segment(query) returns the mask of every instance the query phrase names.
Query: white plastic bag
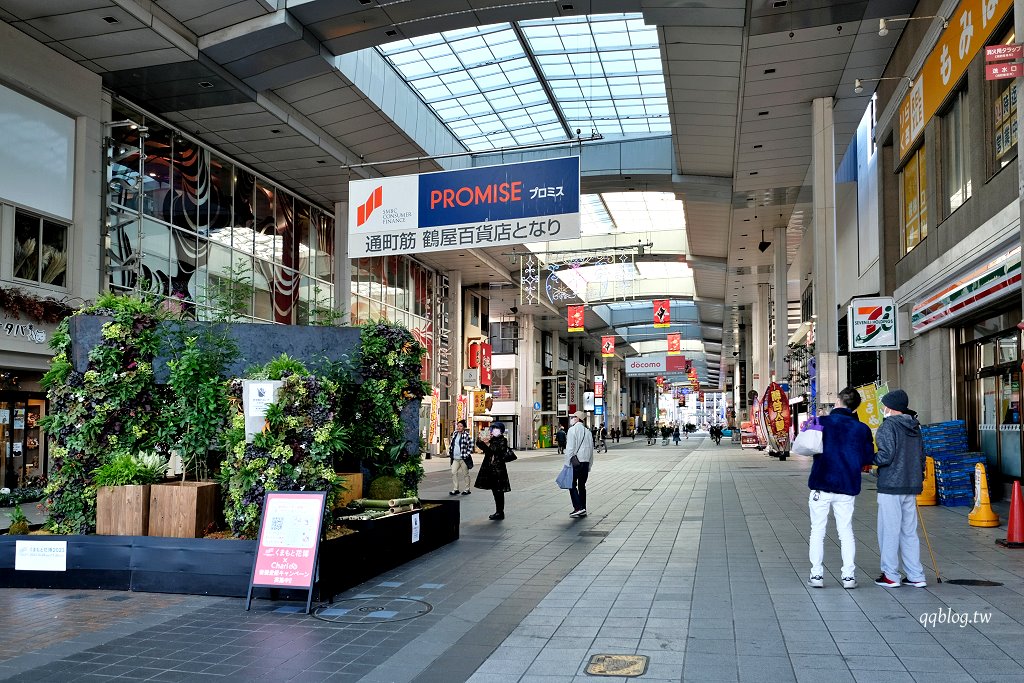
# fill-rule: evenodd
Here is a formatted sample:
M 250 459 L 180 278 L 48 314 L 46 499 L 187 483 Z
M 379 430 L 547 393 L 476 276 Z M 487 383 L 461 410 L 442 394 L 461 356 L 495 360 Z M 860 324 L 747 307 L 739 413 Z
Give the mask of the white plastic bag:
M 573 468 L 568 465 L 564 465 L 561 471 L 555 481 L 559 488 L 564 489 L 568 489 L 572 488 L 573 478 Z
M 822 452 L 822 430 L 812 428 L 801 431 L 793 442 L 790 451 L 791 454 L 805 456 L 812 456 Z

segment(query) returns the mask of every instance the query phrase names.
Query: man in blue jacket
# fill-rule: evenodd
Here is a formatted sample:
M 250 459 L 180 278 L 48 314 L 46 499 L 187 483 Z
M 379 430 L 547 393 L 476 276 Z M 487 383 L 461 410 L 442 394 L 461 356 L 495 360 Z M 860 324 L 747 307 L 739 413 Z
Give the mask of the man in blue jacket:
M 873 462 L 874 452 L 870 427 L 859 421 L 855 411 L 862 401 L 859 392 L 851 386 L 840 391 L 837 403 L 829 415 L 820 418 L 822 429 L 822 453 L 815 455 L 808 483 L 810 489 L 809 504 L 811 527 L 809 546 L 809 558 L 812 566 L 808 585 L 812 587 L 824 587 L 823 545 L 830 508 L 835 518 L 837 534 L 840 540 L 843 564 L 841 572 L 843 588 L 856 589 L 855 542 L 852 526 L 855 498 L 860 493 L 862 469 Z

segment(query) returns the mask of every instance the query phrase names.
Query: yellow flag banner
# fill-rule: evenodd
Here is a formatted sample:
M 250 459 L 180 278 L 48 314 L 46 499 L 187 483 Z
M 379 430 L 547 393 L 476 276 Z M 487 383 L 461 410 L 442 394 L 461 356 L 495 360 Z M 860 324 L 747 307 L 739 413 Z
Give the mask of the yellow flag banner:
M 878 385 L 872 384 L 856 387 L 861 396 L 861 403 L 856 412 L 860 421 L 868 425 L 872 432 L 873 436 L 883 419 L 880 400 L 888 391 L 887 384 Z

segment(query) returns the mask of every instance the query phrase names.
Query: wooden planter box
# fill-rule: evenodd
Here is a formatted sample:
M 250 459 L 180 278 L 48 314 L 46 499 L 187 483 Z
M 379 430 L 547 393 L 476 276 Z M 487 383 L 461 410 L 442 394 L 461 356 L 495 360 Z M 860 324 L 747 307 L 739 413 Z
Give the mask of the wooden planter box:
M 343 491 L 336 502 L 335 507 L 344 507 L 349 503 L 357 499 L 362 498 L 363 486 L 363 473 L 340 473 L 339 471 L 338 475 L 344 478 L 344 485 L 347 490 Z
M 216 521 L 216 511 L 220 488 L 216 482 L 179 482 L 153 485 L 150 492 L 149 536 L 188 538 L 200 538 Z
M 97 494 L 97 534 L 104 535 L 146 536 L 149 529 L 150 494 L 151 485 L 142 485 L 110 486 L 99 487 Z

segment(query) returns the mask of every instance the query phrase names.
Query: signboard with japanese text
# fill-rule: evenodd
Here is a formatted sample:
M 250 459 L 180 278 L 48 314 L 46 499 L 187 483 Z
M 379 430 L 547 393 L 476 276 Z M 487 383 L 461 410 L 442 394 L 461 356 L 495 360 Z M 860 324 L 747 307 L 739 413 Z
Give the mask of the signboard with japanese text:
M 489 247 L 578 238 L 580 234 L 580 169 L 578 156 L 412 175 L 355 180 L 349 183 L 349 258 Z
M 998 80 L 1016 78 L 1021 76 L 1024 71 L 1024 65 L 1018 62 L 1010 63 L 994 63 L 985 65 L 985 74 L 986 80 Z
M 1015 0 L 962 0 L 948 22 L 948 27 L 943 31 L 899 107 L 899 156 L 901 160 L 913 149 L 926 124 L 935 114 L 966 71 L 970 62 L 989 39 L 1003 17 L 1013 6 Z
M 65 572 L 67 568 L 67 541 L 27 541 L 17 540 L 15 546 L 15 571 L 54 571 Z
M 492 383 L 492 347 L 490 343 L 482 342 L 479 345 L 479 357 L 480 385 L 490 387 Z
M 440 400 L 440 389 L 436 387 L 432 388 L 431 397 L 430 420 L 427 442 L 429 444 L 433 444 L 437 441 L 438 435 Z
M 985 47 L 985 63 L 1020 59 L 1024 56 L 1024 44 L 1016 43 L 1006 44 L 989 45 Z
M 585 305 L 570 305 L 568 308 L 568 323 L 567 332 L 584 332 L 585 309 Z
M 604 398 L 604 389 L 605 383 L 603 375 L 595 375 L 594 380 L 595 398 Z
M 472 401 L 473 415 L 478 416 L 485 415 L 487 410 L 486 399 L 488 394 L 484 391 L 472 391 Z
M 855 411 L 860 421 L 869 426 L 873 435 L 883 420 L 880 400 L 888 391 L 888 384 L 879 385 L 869 384 L 856 388 L 861 397 L 861 403 Z
M 468 399 L 464 394 L 457 397 L 456 410 L 456 421 L 462 420 L 466 420 L 468 416 Z
M 316 578 L 316 565 L 327 492 L 289 491 L 272 491 L 266 492 L 255 559 L 246 602 L 246 610 L 250 609 L 253 587 L 291 588 L 309 590 L 306 613 L 309 612 L 313 588 Z
M 671 322 L 670 313 L 670 299 L 659 299 L 653 301 L 653 319 L 655 328 L 665 328 L 670 327 Z
M 602 356 L 606 358 L 615 356 L 615 336 L 602 336 L 601 348 Z
M 789 438 L 789 431 L 792 425 L 791 410 L 787 394 L 778 383 L 772 382 L 768 387 L 762 399 L 761 414 L 770 449 L 775 452 L 781 452 L 788 451 L 790 447 Z
M 898 350 L 899 344 L 897 321 L 897 308 L 893 297 L 853 298 L 848 308 L 848 347 L 850 352 L 863 351 Z
M 667 353 L 670 355 L 678 355 L 681 351 L 681 333 L 673 333 L 667 335 L 668 348 Z

